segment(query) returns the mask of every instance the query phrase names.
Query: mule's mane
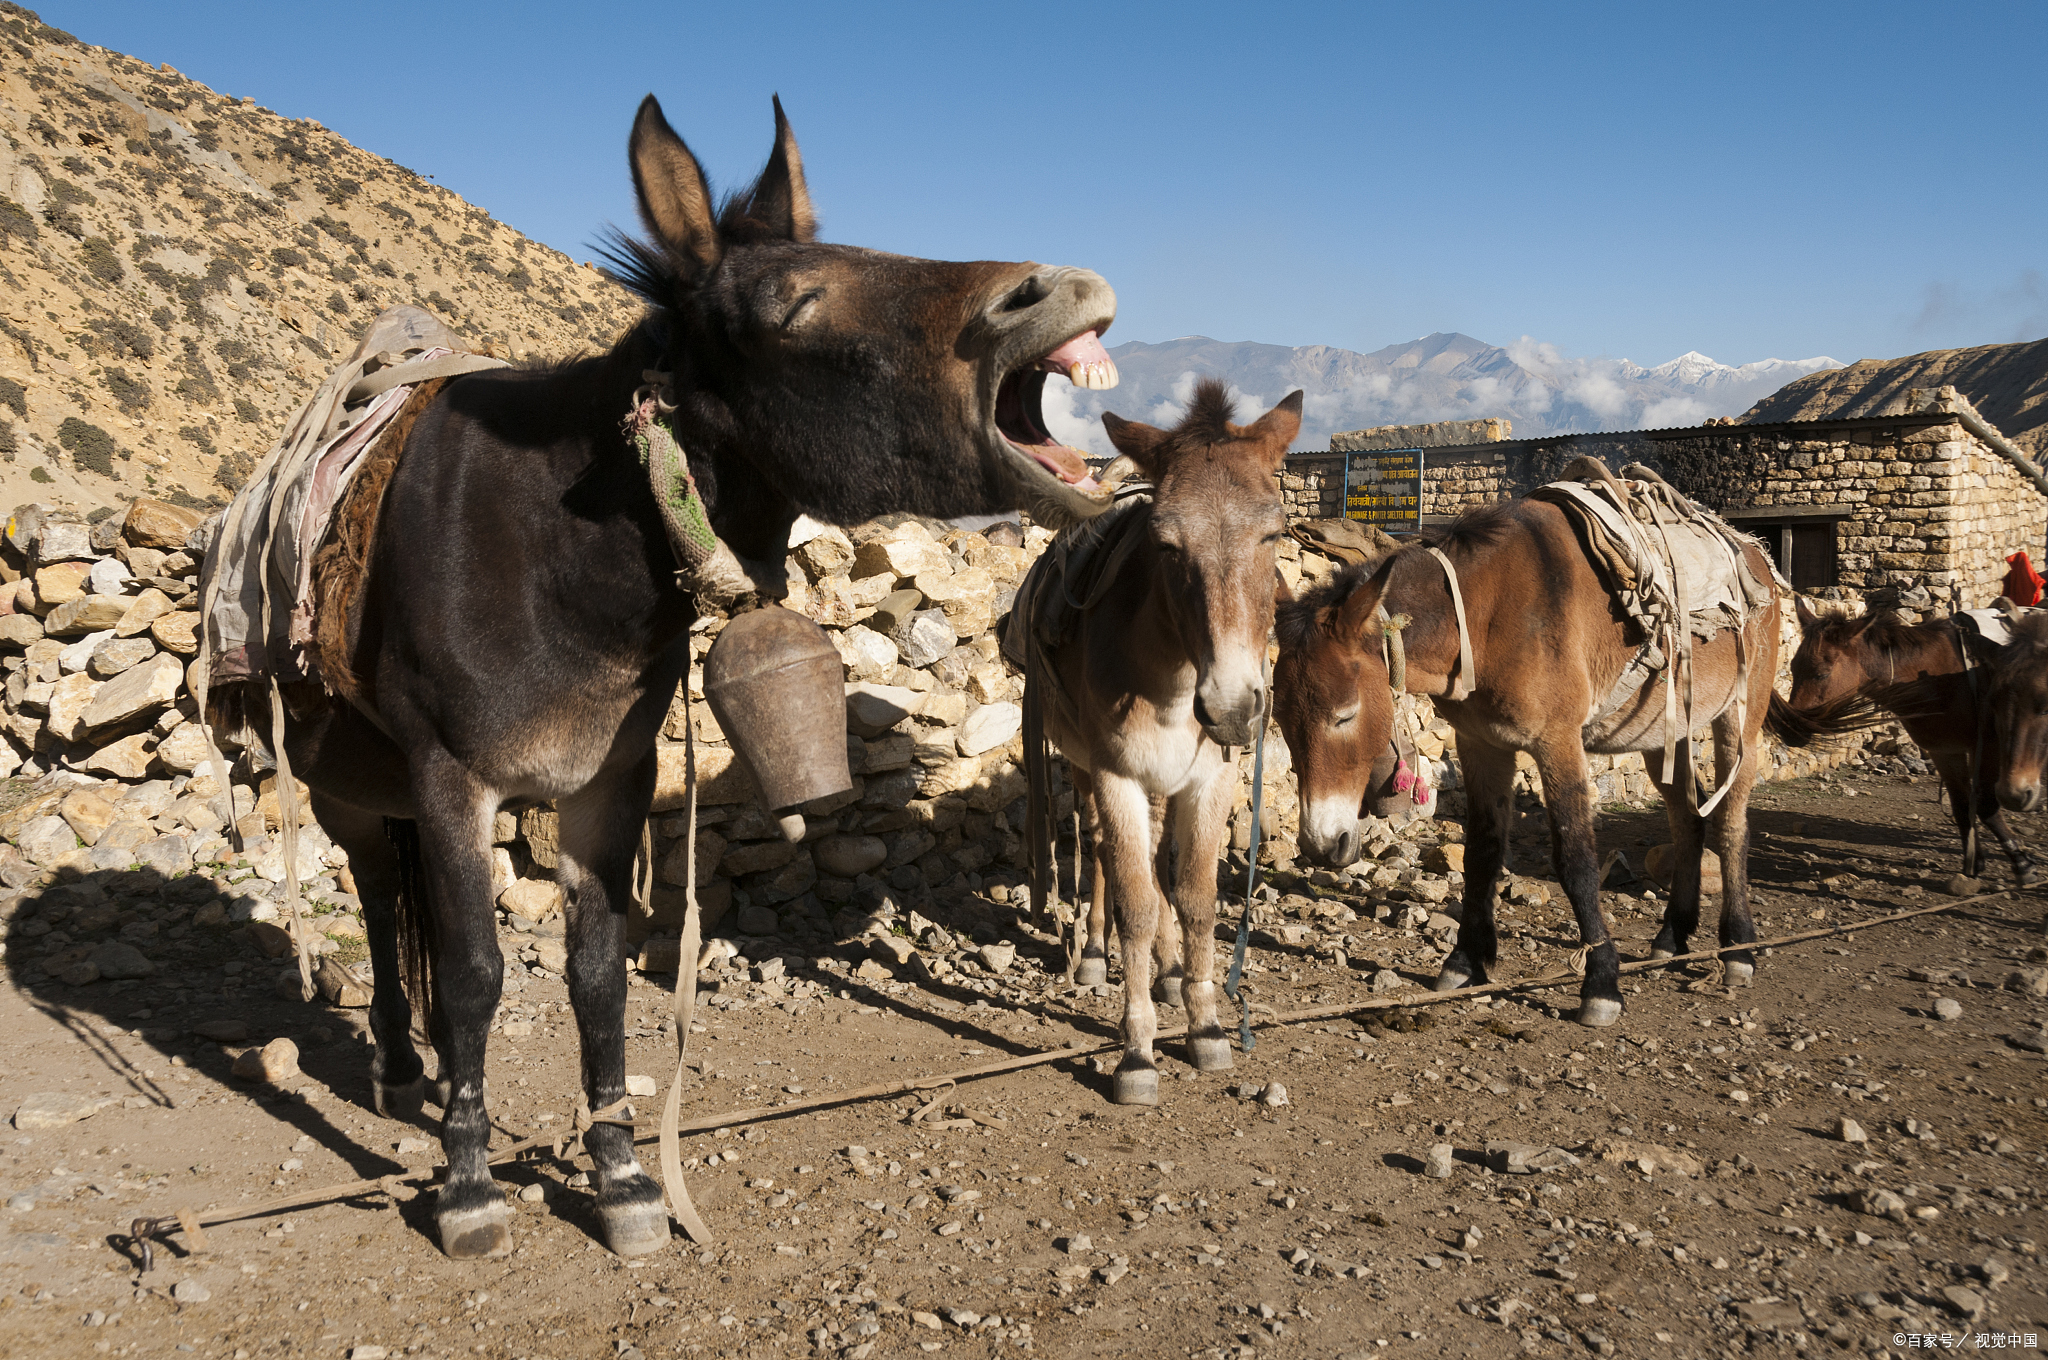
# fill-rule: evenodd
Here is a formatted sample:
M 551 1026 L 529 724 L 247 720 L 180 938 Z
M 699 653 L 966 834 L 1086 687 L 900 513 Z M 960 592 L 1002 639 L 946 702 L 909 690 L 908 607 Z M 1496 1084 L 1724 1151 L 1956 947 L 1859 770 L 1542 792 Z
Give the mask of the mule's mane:
M 1450 523 L 1425 529 L 1418 540 L 1421 545 L 1443 549 L 1484 547 L 1498 542 L 1515 522 L 1516 501 L 1496 501 L 1469 508 L 1460 512 Z
M 1193 443 L 1218 443 L 1231 438 L 1230 427 L 1236 423 L 1236 405 L 1225 382 L 1213 376 L 1199 380 L 1181 421 L 1167 433 L 1175 442 L 1184 446 Z
M 657 308 L 677 308 L 686 283 L 679 262 L 657 242 L 630 234 L 614 225 L 603 228 L 594 249 L 603 266 L 600 272 Z M 756 215 L 757 202 L 763 176 L 741 190 L 730 193 L 721 202 L 716 214 L 719 239 L 728 246 L 786 240 L 773 226 Z
M 1859 644 L 1875 650 L 1881 655 L 1896 654 L 1924 641 L 1917 630 L 1939 624 L 1927 625 L 1908 623 L 1896 610 L 1883 610 L 1857 616 L 1840 609 L 1823 611 L 1805 631 L 1808 637 L 1844 648 Z
M 2035 663 L 2048 654 L 2048 611 L 2015 617 L 2010 624 L 2012 639 L 2002 651 L 2001 664 L 2022 664 Z

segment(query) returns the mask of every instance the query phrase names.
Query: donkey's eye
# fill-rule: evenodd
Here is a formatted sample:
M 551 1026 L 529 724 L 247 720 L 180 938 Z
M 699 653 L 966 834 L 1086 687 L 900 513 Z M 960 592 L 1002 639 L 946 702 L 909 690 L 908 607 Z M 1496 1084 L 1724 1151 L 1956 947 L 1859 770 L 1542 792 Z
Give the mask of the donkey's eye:
M 1331 719 L 1331 728 L 1336 729 L 1343 729 L 1353 724 L 1358 717 L 1359 709 L 1355 706 L 1337 713 Z
M 799 297 L 790 307 L 783 316 L 780 323 L 781 329 L 786 330 L 792 329 L 808 316 L 824 293 L 824 289 L 813 289 Z

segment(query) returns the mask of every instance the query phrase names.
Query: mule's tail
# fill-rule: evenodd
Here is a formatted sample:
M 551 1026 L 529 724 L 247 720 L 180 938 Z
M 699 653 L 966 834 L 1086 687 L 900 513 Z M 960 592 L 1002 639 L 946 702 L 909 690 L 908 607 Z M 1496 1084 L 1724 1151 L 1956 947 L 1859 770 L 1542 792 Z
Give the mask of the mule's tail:
M 396 854 L 399 884 L 395 912 L 401 983 L 414 1009 L 423 1022 L 431 1019 L 434 1011 L 433 981 L 438 950 L 438 939 L 427 876 L 425 872 L 417 822 L 405 819 L 385 818 L 385 829 Z
M 1028 680 L 1023 700 L 1023 742 L 1027 784 L 1024 834 L 1032 920 L 1042 926 L 1054 920 L 1049 898 L 1057 891 L 1051 829 L 1050 752 L 1044 728 L 1043 693 L 1035 667 L 1027 667 Z
M 1837 744 L 1886 721 L 1888 714 L 1864 696 L 1854 695 L 1812 708 L 1797 708 L 1773 691 L 1765 715 L 1765 728 L 1783 744 L 1791 748 L 1825 747 Z

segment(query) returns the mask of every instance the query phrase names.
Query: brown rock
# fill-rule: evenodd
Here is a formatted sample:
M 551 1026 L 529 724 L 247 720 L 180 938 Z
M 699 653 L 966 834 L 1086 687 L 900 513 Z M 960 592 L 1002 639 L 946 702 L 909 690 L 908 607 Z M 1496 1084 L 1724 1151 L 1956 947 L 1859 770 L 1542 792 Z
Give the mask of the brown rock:
M 565 892 L 559 884 L 551 880 L 519 879 L 498 896 L 498 904 L 510 914 L 532 922 L 546 921 L 561 912 L 565 901 Z
M 146 733 L 136 733 L 103 747 L 93 753 L 82 765 L 86 771 L 129 781 L 141 780 L 148 772 L 153 759 L 152 736 Z
M 246 1050 L 235 1059 L 231 1073 L 240 1080 L 278 1085 L 295 1078 L 299 1075 L 298 1059 L 299 1051 L 291 1039 L 280 1037 L 259 1048 Z
M 57 606 L 45 620 L 45 633 L 51 638 L 70 638 L 113 628 L 127 612 L 128 602 L 124 597 L 104 595 L 87 595 Z
M 184 657 L 195 656 L 197 649 L 197 634 L 200 624 L 200 615 L 195 611 L 181 610 L 162 614 L 154 618 L 148 625 L 149 634 L 160 646 L 171 652 Z
M 92 563 L 83 561 L 58 562 L 41 568 L 34 574 L 34 598 L 28 608 L 40 617 L 61 605 L 80 599 L 85 595 L 86 582 Z M 21 604 L 17 596 L 17 608 Z
M 44 637 L 44 630 L 41 621 L 31 613 L 12 613 L 0 617 L 0 643 L 26 648 Z
M 87 729 L 82 717 L 102 685 L 82 671 L 63 677 L 53 684 L 48 702 L 47 730 L 63 742 L 83 741 Z
M 133 502 L 123 523 L 122 534 L 128 543 L 135 546 L 175 551 L 184 548 L 186 540 L 204 519 L 198 512 L 146 497 Z
M 172 601 L 162 590 L 152 587 L 146 589 L 129 604 L 126 612 L 114 627 L 117 638 L 130 638 L 150 629 L 155 620 L 174 611 Z M 198 615 L 194 611 L 192 617 L 196 625 Z
M 294 953 L 294 945 L 289 931 L 270 921 L 251 921 L 246 928 L 249 940 L 266 958 L 277 959 Z
M 314 982 L 321 996 L 331 1004 L 344 1008 L 365 1008 L 371 1004 L 372 990 L 353 970 L 333 959 L 324 957 L 317 962 L 314 974 Z
M 103 831 L 115 820 L 115 810 L 112 803 L 95 790 L 77 789 L 67 795 L 57 809 L 57 815 L 61 816 L 83 843 L 88 846 L 95 845 Z
M 149 661 L 127 670 L 104 684 L 80 715 L 83 723 L 88 730 L 110 727 L 166 706 L 175 700 L 183 683 L 184 667 L 176 657 L 158 654 Z

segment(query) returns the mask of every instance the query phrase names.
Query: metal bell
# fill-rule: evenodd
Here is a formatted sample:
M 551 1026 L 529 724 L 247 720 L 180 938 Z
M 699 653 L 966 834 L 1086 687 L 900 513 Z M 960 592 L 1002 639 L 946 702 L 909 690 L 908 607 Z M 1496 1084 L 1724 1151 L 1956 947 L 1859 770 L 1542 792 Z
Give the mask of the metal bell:
M 702 664 L 706 701 L 754 780 L 762 805 L 778 818 L 787 840 L 801 840 L 805 827 L 797 805 L 851 790 L 852 780 L 847 758 L 843 666 L 839 655 L 821 628 L 806 617 L 774 604 L 732 618 L 718 635 Z

